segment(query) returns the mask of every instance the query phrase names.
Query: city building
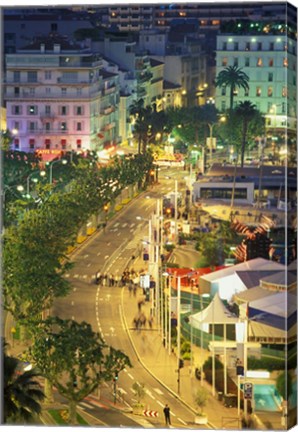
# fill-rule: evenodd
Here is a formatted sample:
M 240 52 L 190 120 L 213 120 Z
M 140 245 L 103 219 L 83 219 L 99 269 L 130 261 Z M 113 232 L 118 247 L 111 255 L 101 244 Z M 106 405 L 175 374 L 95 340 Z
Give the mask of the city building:
M 250 100 L 266 118 L 266 138 L 276 140 L 278 135 L 282 135 L 284 144 L 288 136 L 294 135 L 297 127 L 296 94 L 296 65 L 297 61 L 296 48 L 296 40 L 289 33 L 285 33 L 285 24 L 274 27 L 264 26 L 262 30 L 258 31 L 259 23 L 245 34 L 229 33 L 219 34 L 217 38 L 216 59 L 216 77 L 223 70 L 231 65 L 242 69 L 249 76 L 249 90 L 237 89 L 234 95 L 234 107 L 241 101 Z M 229 108 L 230 88 L 216 87 L 216 108 L 223 112 Z
M 17 131 L 13 143 L 13 149 L 32 152 L 39 149 L 58 150 L 79 150 L 83 149 L 100 150 L 105 146 L 119 141 L 118 130 L 118 117 L 119 93 L 118 76 L 104 71 L 101 56 L 93 53 L 87 48 L 83 48 L 61 37 L 53 36 L 39 39 L 13 54 L 6 54 L 6 72 L 4 97 L 7 110 L 7 129 Z
M 109 23 L 110 27 L 117 28 L 121 31 L 138 31 L 145 28 L 151 28 L 153 25 L 153 19 L 154 5 L 147 4 L 149 5 L 126 4 L 122 4 L 109 7 Z

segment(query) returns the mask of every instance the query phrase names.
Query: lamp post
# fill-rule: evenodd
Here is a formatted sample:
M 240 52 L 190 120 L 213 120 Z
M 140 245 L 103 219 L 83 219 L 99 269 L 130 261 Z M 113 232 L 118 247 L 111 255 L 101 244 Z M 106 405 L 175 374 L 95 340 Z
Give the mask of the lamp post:
M 27 189 L 26 190 L 28 198 L 30 195 L 30 180 L 32 176 L 38 173 L 39 173 L 40 176 L 43 177 L 47 174 L 46 173 L 45 171 L 34 171 L 28 176 L 26 181 L 27 185 Z M 36 183 L 38 182 L 38 180 L 37 178 L 33 178 L 32 181 Z
M 49 181 L 51 185 L 53 181 L 53 167 L 55 163 L 59 163 L 60 162 L 64 165 L 68 164 L 66 159 L 57 159 L 59 160 L 54 160 L 54 161 L 49 163 L 50 171 L 50 179 Z

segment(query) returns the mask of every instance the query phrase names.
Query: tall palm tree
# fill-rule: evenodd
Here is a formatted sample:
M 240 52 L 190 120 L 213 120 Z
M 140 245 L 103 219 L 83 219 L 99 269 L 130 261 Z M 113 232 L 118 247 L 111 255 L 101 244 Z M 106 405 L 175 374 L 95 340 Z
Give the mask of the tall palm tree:
M 255 131 L 257 131 L 257 129 L 264 120 L 259 110 L 257 110 L 256 106 L 249 101 L 240 102 L 235 111 L 235 121 L 239 120 L 241 123 L 241 168 L 244 164 L 244 158 L 247 145 L 249 130 L 250 127 L 253 123 Z
M 230 111 L 232 111 L 233 107 L 234 98 L 234 94 L 237 88 L 242 88 L 246 90 L 250 89 L 248 83 L 249 79 L 248 75 L 239 68 L 235 66 L 229 66 L 221 71 L 216 78 L 215 83 L 216 87 L 230 87 Z
M 8 356 L 4 351 L 3 362 L 3 399 L 3 423 L 25 423 L 35 418 L 34 415 L 39 415 L 41 412 L 41 406 L 39 402 L 44 399 L 44 394 L 41 390 L 37 379 L 40 375 L 35 368 L 28 371 L 22 372 L 17 372 L 21 362 L 16 358 Z

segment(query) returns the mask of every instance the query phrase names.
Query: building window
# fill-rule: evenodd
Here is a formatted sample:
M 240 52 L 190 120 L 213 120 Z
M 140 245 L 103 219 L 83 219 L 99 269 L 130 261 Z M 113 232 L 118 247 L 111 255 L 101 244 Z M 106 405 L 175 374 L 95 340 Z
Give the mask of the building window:
M 284 58 L 283 62 L 283 66 L 286 67 L 288 67 L 288 58 L 286 58 L 288 57 Z
M 51 32 L 57 32 L 58 28 L 58 27 L 57 23 L 51 23 Z
M 14 71 L 13 74 L 13 81 L 16 82 L 20 82 L 20 71 Z
M 19 97 L 20 93 L 20 88 L 18 87 L 14 87 L 14 96 L 15 96 Z
M 221 102 L 221 111 L 225 111 L 226 109 L 226 101 L 224 100 L 222 101 Z
M 51 144 L 51 140 L 49 139 L 45 139 L 45 145 L 46 149 L 50 149 Z
M 50 80 L 52 76 L 52 72 L 50 71 L 45 71 L 45 78 L 46 80 Z
M 81 96 L 82 94 L 82 88 L 77 88 L 76 90 L 77 96 Z
M 250 59 L 251 58 L 247 57 L 245 59 L 245 66 L 248 67 L 250 66 Z
M 77 106 L 76 109 L 76 115 L 82 115 L 83 114 L 83 110 L 81 106 Z
M 222 50 L 227 50 L 227 42 L 223 42 L 222 46 Z
M 286 103 L 284 102 L 282 102 L 282 113 L 285 114 L 286 112 Z
M 21 130 L 20 129 L 20 123 L 16 121 L 15 123 L 14 121 L 14 129 L 17 131 Z
M 37 81 L 37 71 L 28 71 L 27 74 L 27 81 L 32 83 L 36 83 Z
M 35 145 L 35 139 L 29 139 L 29 145 L 30 149 L 34 149 Z
M 234 42 L 234 50 L 237 51 L 239 50 L 239 43 L 238 42 Z
M 249 88 L 245 88 L 244 94 L 246 98 L 247 97 L 249 96 Z
M 258 51 L 262 51 L 262 42 L 258 42 L 258 43 L 257 47 Z
M 61 106 L 60 113 L 62 115 L 67 115 L 67 107 L 65 106 Z
M 45 129 L 46 131 L 50 131 L 51 129 L 51 125 L 48 121 L 46 124 L 45 122 Z
M 45 89 L 46 95 L 49 95 L 51 92 L 51 88 L 46 87 L 48 88 Z
M 65 149 L 66 147 L 66 140 L 64 139 L 61 140 L 61 145 L 62 149 Z
M 273 80 L 273 73 L 271 72 L 269 73 L 268 74 L 268 82 L 272 82 Z
M 222 66 L 225 66 L 223 67 L 227 66 L 228 62 L 227 56 L 226 58 L 225 56 L 222 60 Z
M 82 123 L 81 122 L 77 122 L 76 126 L 76 130 L 79 131 L 83 130 L 82 129 Z
M 222 96 L 226 96 L 226 88 L 224 85 L 221 89 L 221 94 Z
M 238 58 L 234 58 L 233 65 L 233 66 L 238 67 Z
M 34 96 L 35 94 L 35 88 L 29 88 L 29 94 L 30 96 Z
M 14 105 L 13 107 L 12 105 L 12 114 L 16 115 L 20 115 L 22 113 L 22 109 L 21 109 L 22 107 L 18 105 Z
M 67 129 L 67 123 L 65 122 L 61 122 L 61 131 L 66 131 Z
M 61 88 L 61 93 L 62 95 L 66 95 L 67 93 L 67 88 Z
M 272 106 L 272 102 L 268 102 L 267 105 L 267 112 L 271 112 Z
M 270 42 L 269 49 L 270 51 L 274 51 L 274 42 Z
M 14 140 L 14 145 L 15 149 L 19 149 L 19 140 L 20 139 L 16 138 Z
M 250 42 L 247 42 L 245 47 L 245 51 L 250 51 L 251 47 Z
M 45 105 L 45 114 L 50 115 L 51 113 L 51 106 L 49 105 Z
M 37 106 L 31 105 L 29 106 L 28 107 L 28 114 L 31 115 L 37 115 L 38 113 L 38 111 Z
M 267 95 L 268 97 L 272 97 L 273 95 L 273 87 L 269 86 L 268 88 Z
M 261 96 L 261 87 L 257 87 L 256 90 L 256 96 L 259 97 Z
M 35 126 L 35 122 L 29 122 L 29 129 L 30 131 L 34 131 L 36 129 Z
M 261 67 L 263 64 L 262 58 L 259 57 L 257 60 L 257 67 Z
M 77 147 L 79 150 L 81 147 L 81 139 L 79 139 L 76 141 Z
M 282 97 L 287 97 L 288 95 L 288 90 L 286 86 L 285 85 L 282 89 Z

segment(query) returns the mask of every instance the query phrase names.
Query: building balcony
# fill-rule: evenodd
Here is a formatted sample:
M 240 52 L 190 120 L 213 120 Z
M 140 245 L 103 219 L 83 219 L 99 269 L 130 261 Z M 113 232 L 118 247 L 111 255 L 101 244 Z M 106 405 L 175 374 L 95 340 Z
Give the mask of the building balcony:
M 70 93 L 63 94 L 60 92 L 52 92 L 49 94 L 44 92 L 40 92 L 32 94 L 28 92 L 22 92 L 19 94 L 15 94 L 6 92 L 4 96 L 4 100 L 23 100 L 21 99 L 30 100 L 45 100 L 52 99 L 63 100 L 68 99 L 81 100 L 99 97 L 101 96 L 101 90 L 96 90 L 92 91 L 86 91 L 80 95 L 74 93 Z
M 48 130 L 44 128 L 38 128 L 36 129 L 29 129 L 27 132 L 28 134 L 33 135 L 65 135 L 69 133 L 69 130 L 67 129 L 63 130 L 58 128 L 56 129 L 52 129 Z
M 101 130 L 101 131 L 106 132 L 104 131 L 108 131 L 112 129 L 116 126 L 116 123 L 114 122 L 110 122 L 112 123 L 109 123 L 103 126 Z
M 116 86 L 111 86 L 113 87 L 105 88 L 103 91 L 103 95 L 108 95 L 114 93 L 116 90 Z
M 107 115 L 115 111 L 115 107 L 111 106 L 110 107 L 104 108 L 101 112 L 101 114 Z
M 42 122 L 47 121 L 53 121 L 57 118 L 56 114 L 52 113 L 41 113 L 40 115 L 40 119 Z

